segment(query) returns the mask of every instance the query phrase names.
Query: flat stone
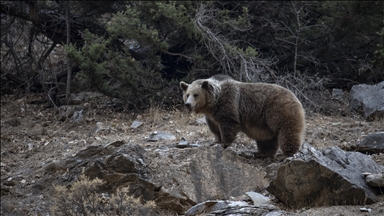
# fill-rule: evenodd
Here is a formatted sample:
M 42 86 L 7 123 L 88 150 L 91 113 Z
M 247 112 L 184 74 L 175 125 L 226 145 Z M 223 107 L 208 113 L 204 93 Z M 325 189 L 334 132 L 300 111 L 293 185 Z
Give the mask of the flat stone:
M 225 201 L 219 200 L 210 200 L 203 202 L 193 206 L 185 213 L 185 216 L 194 216 L 200 214 L 204 212 L 207 213 L 221 209 L 227 207 L 228 205 Z
M 147 141 L 151 142 L 155 142 L 165 140 L 169 140 L 171 141 L 176 139 L 176 136 L 172 134 L 164 132 L 160 132 L 156 131 L 152 133 L 151 133 L 148 138 Z
M 270 198 L 263 195 L 259 193 L 253 192 L 246 192 L 246 196 L 247 194 L 252 200 L 255 206 L 261 206 L 266 205 L 270 203 Z
M 95 132 L 96 133 L 100 132 L 101 131 L 110 131 L 110 126 L 102 122 L 97 122 L 96 124 L 97 128 Z
M 217 200 L 209 200 L 198 204 L 190 208 L 185 214 L 185 216 L 192 216 L 199 215 L 203 214 L 208 216 L 229 215 L 264 215 L 272 210 L 273 210 L 277 207 L 272 206 L 266 207 L 259 207 L 251 205 L 246 202 L 241 201 Z M 279 215 L 278 213 L 274 215 Z
M 135 129 L 141 126 L 142 124 L 143 126 L 143 122 L 135 120 L 136 121 L 133 121 L 130 127 L 134 129 Z

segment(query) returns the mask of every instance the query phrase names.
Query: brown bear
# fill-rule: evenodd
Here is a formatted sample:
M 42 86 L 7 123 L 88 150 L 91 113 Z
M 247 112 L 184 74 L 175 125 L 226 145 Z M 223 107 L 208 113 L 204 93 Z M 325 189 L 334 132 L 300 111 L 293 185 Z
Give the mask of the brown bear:
M 180 82 L 180 86 L 183 91 L 183 99 L 186 107 L 191 111 L 205 114 L 206 120 L 210 130 L 215 136 L 215 141 L 222 144 L 226 148 L 234 141 L 238 132 L 242 132 L 256 141 L 258 148 L 258 152 L 254 155 L 257 157 L 274 157 L 279 147 L 286 156 L 291 156 L 299 150 L 303 141 L 305 126 L 305 113 L 301 103 L 293 93 L 287 89 L 276 84 L 258 83 L 245 83 L 237 81 L 226 75 L 216 75 L 208 79 L 200 79 L 188 84 L 184 82 Z

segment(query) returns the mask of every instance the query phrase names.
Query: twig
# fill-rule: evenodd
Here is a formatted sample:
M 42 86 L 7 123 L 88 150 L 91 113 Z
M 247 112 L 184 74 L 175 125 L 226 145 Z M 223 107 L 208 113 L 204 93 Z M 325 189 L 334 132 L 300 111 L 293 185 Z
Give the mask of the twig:
M 57 87 L 55 86 L 51 88 L 50 88 L 48 92 L 48 97 L 50 101 L 51 101 L 54 106 L 54 109 L 57 109 L 58 107 L 55 103 L 51 96 L 51 94 L 54 88 L 55 89 L 57 90 Z
M 180 56 L 185 58 L 189 60 L 192 60 L 192 58 L 188 56 L 178 53 L 172 53 L 168 51 L 163 51 L 164 53 L 174 56 Z

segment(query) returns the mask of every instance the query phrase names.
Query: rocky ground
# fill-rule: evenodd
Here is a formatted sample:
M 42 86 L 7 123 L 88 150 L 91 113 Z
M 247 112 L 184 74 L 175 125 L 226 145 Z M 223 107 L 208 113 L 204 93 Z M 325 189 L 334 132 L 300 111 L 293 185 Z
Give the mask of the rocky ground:
M 44 108 L 44 104 L 35 103 L 43 96 L 36 94 L 19 96 L 1 95 L 1 215 L 49 215 L 52 203 L 52 185 L 48 184 L 36 186 L 35 183 L 45 178 L 47 165 L 67 159 L 86 147 L 91 145 L 108 143 L 118 140 L 123 140 L 128 143 L 136 144 L 148 149 L 174 145 L 184 138 L 191 143 L 204 145 L 213 141 L 213 137 L 209 132 L 207 126 L 197 121 L 201 116 L 177 110 L 163 111 L 156 108 L 152 108 L 142 113 L 123 111 L 118 112 L 111 106 L 109 99 L 102 97 L 92 99 L 82 105 L 83 111 L 77 113 L 79 117 L 67 118 L 60 116 L 60 110 L 52 108 Z M 384 120 L 366 121 L 358 114 L 351 112 L 343 112 L 344 116 L 340 115 L 341 111 L 328 116 L 307 111 L 307 124 L 306 141 L 315 147 L 321 148 L 331 146 L 339 146 L 345 149 L 357 143 L 370 133 L 383 131 Z M 380 202 L 365 206 L 338 206 L 303 209 L 289 209 L 281 203 L 275 203 L 283 209 L 302 215 L 380 215 L 384 214 L 384 199 L 382 194 L 379 198 Z M 148 142 L 147 138 L 155 131 L 161 131 L 170 133 L 176 136 L 176 140 L 168 141 Z M 241 133 L 233 146 L 246 149 L 253 149 L 254 143 Z M 370 156 L 378 163 L 384 166 L 384 154 Z M 255 161 L 265 167 L 274 161 L 270 159 L 259 159 Z M 132 130 L 131 125 L 136 120 L 144 123 L 137 128 Z M 268 183 L 273 175 L 266 175 L 265 183 Z M 371 209 L 370 213 L 360 211 L 363 207 Z

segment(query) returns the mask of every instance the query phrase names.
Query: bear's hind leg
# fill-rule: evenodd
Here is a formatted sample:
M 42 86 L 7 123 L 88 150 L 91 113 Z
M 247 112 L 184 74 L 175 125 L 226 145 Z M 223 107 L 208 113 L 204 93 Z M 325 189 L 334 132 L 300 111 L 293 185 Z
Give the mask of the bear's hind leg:
M 292 131 L 292 129 L 290 130 L 280 131 L 278 137 L 278 143 L 284 155 L 289 156 L 289 157 L 296 153 L 300 148 L 303 140 L 302 137 L 302 132 Z
M 275 156 L 279 146 L 278 145 L 277 137 L 273 137 L 275 138 L 268 140 L 261 141 L 263 140 L 258 140 L 256 141 L 257 143 L 258 151 L 259 152 L 255 153 L 255 157 L 271 157 L 273 158 Z

